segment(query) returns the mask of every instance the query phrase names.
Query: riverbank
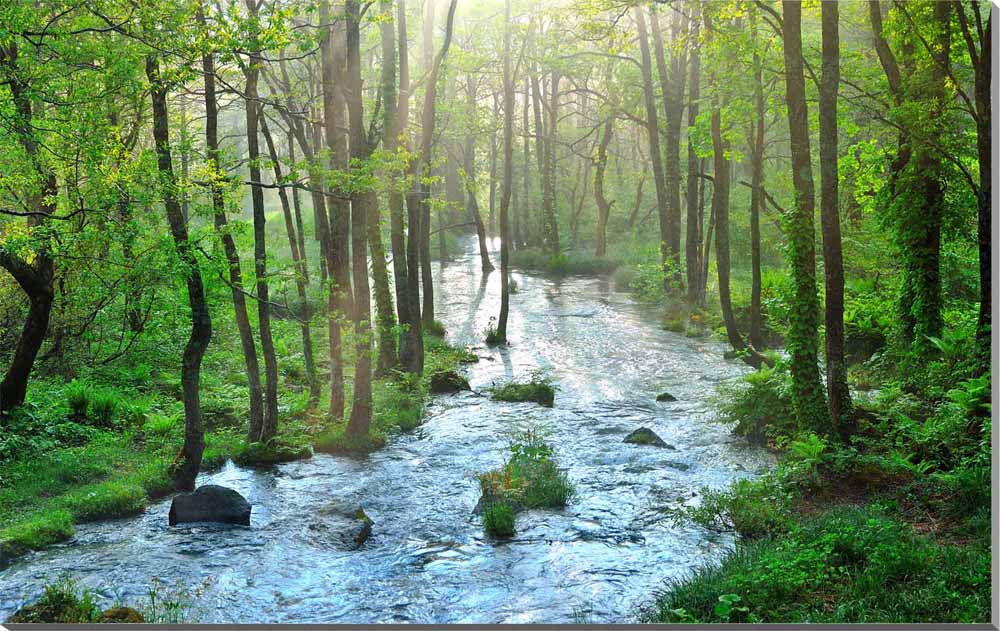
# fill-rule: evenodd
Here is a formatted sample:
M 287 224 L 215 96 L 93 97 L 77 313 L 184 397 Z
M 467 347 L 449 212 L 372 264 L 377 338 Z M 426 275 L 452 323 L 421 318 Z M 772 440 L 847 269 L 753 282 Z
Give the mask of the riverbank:
M 183 415 L 172 380 L 158 380 L 150 375 L 150 382 L 142 389 L 124 379 L 116 386 L 93 387 L 76 380 L 68 383 L 51 380 L 33 385 L 26 406 L 12 415 L 2 442 L 4 458 L 0 466 L 0 569 L 21 555 L 72 538 L 76 524 L 125 517 L 143 512 L 149 503 L 176 491 L 167 470 L 182 443 Z M 278 435 L 273 445 L 247 444 L 240 403 L 246 400 L 245 388 L 233 383 L 225 372 L 207 370 L 203 375 L 203 410 L 207 430 L 201 471 L 214 472 L 230 459 L 244 466 L 264 466 L 310 457 L 315 450 L 361 455 L 384 446 L 389 436 L 414 429 L 421 423 L 429 394 L 428 379 L 437 371 L 452 370 L 475 357 L 446 343 L 441 337 L 425 336 L 426 370 L 421 380 L 407 380 L 403 375 L 376 381 L 373 390 L 373 423 L 368 439 L 359 445 L 344 433 L 344 421 L 331 426 L 323 415 L 325 399 L 310 411 L 301 384 L 293 384 L 284 397 Z
M 990 620 L 991 593 L 990 450 L 989 379 L 971 377 L 967 366 L 944 357 L 927 367 L 929 375 L 952 374 L 935 388 L 882 372 L 882 390 L 876 396 L 856 398 L 857 429 L 850 443 L 794 432 L 790 424 L 779 422 L 789 414 L 781 370 L 752 374 L 720 393 L 720 417 L 749 439 L 767 442 L 783 459 L 776 470 L 755 480 L 738 482 L 728 491 L 706 493 L 698 506 L 675 512 L 675 519 L 711 530 L 734 532 L 739 537 L 735 549 L 722 559 L 667 584 L 644 614 L 649 622 L 886 623 L 984 623 Z

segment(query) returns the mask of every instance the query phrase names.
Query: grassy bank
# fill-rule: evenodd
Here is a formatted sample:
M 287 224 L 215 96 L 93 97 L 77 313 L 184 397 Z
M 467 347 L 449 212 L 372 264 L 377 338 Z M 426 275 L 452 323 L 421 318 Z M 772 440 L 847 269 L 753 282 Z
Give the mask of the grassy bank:
M 790 419 L 789 380 L 786 366 L 751 374 L 719 391 L 719 421 L 733 424 L 735 433 L 778 452 L 779 467 L 760 478 L 738 482 L 726 492 L 703 491 L 700 505 L 674 513 L 675 520 L 738 534 L 736 549 L 719 562 L 666 585 L 644 616 L 654 622 L 809 622 L 844 623 L 987 622 L 990 618 L 991 587 L 990 510 L 990 426 L 989 379 L 972 377 L 969 364 L 958 355 L 941 354 L 918 371 L 907 367 L 907 357 L 896 358 L 899 368 L 888 373 L 888 357 L 856 368 L 878 375 L 879 393 L 872 397 L 857 396 L 854 418 L 858 428 L 849 443 L 798 429 Z
M 67 384 L 54 379 L 33 384 L 27 404 L 12 415 L 0 446 L 0 560 L 6 560 L 69 538 L 74 534 L 74 524 L 134 515 L 143 511 L 149 502 L 175 491 L 168 469 L 183 442 L 183 411 L 171 379 L 152 377 L 152 388 L 141 388 L 122 382 L 119 386 L 97 389 L 78 379 Z M 373 391 L 373 426 L 368 438 L 360 441 L 345 435 L 343 422 L 331 426 L 321 412 L 326 407 L 323 399 L 314 411 L 306 408 L 307 395 L 294 388 L 283 394 L 279 435 L 272 445 L 245 443 L 245 389 L 227 382 L 226 375 L 207 371 L 202 385 L 207 430 L 202 469 L 208 471 L 221 467 L 229 458 L 244 466 L 263 466 L 310 456 L 313 448 L 328 452 L 360 454 L 382 447 L 391 435 L 412 429 L 421 423 L 427 394 L 427 377 L 420 379 L 400 375 L 376 382 Z M 425 340 L 427 376 L 438 370 L 455 369 L 469 354 L 449 346 L 441 337 L 428 336 Z

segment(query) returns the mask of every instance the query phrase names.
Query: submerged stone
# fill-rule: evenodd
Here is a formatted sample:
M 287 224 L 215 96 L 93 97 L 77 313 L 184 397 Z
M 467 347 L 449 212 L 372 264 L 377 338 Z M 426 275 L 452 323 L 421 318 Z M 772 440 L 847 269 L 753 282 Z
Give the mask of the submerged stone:
M 171 526 L 181 523 L 204 522 L 250 525 L 251 506 L 244 497 L 234 490 L 216 485 L 204 485 L 193 492 L 179 494 L 173 499 L 168 518 Z
M 463 377 L 454 371 L 443 371 L 432 374 L 430 378 L 430 392 L 437 394 L 445 394 L 471 390 L 468 380 Z
M 358 548 L 370 537 L 374 523 L 361 507 L 351 508 L 338 503 L 332 503 L 319 510 L 308 528 L 325 542 L 339 549 L 348 550 L 354 550 Z
M 656 396 L 656 400 L 659 402 L 672 402 L 677 401 L 676 397 L 668 392 L 664 392 Z
M 676 448 L 664 441 L 654 432 L 648 428 L 643 427 L 634 431 L 624 438 L 623 442 L 628 443 L 642 445 L 649 445 L 673 450 Z

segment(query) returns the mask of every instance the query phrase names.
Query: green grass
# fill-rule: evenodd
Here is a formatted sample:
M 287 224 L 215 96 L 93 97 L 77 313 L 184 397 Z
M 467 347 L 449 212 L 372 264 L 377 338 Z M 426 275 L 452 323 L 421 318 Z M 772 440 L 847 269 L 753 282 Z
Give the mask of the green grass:
M 514 435 L 509 448 L 509 458 L 501 468 L 484 472 L 478 476 L 482 496 L 490 504 L 505 504 L 513 510 L 539 508 L 559 508 L 565 506 L 574 494 L 575 490 L 565 473 L 560 471 L 551 446 L 535 431 L 528 430 Z
M 495 502 L 486 507 L 481 516 L 483 528 L 487 535 L 496 538 L 511 538 L 515 533 L 515 514 L 512 508 L 506 504 L 499 502 Z
M 546 407 L 553 407 L 556 389 L 549 379 L 541 375 L 533 374 L 527 382 L 513 381 L 493 386 L 490 391 L 490 395 L 493 400 L 508 402 L 533 402 Z
M 85 624 L 98 622 L 102 613 L 95 603 L 89 590 L 79 590 L 75 583 L 66 578 L 56 583 L 46 585 L 43 596 L 34 603 L 18 611 L 8 622 L 15 623 Z
M 516 267 L 538 270 L 557 275 L 605 275 L 613 273 L 618 266 L 618 262 L 613 259 L 604 257 L 596 257 L 591 252 L 577 251 L 565 252 L 555 255 L 537 248 L 527 248 L 511 252 L 511 264 Z
M 53 510 L 43 513 L 39 513 L 0 530 L 0 557 L 9 558 L 17 557 L 31 550 L 38 550 L 72 537 L 74 533 L 73 519 L 69 512 L 62 510 Z
M 845 623 L 988 622 L 990 615 L 990 557 L 988 545 L 950 545 L 915 533 L 909 525 L 892 518 L 876 507 L 843 507 L 799 522 L 785 536 L 761 539 L 741 545 L 718 565 L 705 568 L 674 584 L 661 595 L 649 617 L 649 622 L 784 622 Z
M 233 462 L 242 466 L 266 466 L 310 458 L 312 454 L 312 448 L 307 444 L 295 444 L 276 439 L 270 443 L 264 443 L 256 442 L 245 445 L 233 455 Z

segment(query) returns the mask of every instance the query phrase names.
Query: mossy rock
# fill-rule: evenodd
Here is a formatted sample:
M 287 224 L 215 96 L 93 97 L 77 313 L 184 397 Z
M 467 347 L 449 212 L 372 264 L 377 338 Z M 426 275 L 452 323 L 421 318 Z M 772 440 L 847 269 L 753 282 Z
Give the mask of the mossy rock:
M 295 445 L 273 442 L 268 444 L 257 442 L 248 444 L 234 456 L 233 460 L 236 464 L 244 466 L 267 466 L 311 458 L 313 454 L 312 448 L 308 445 Z
M 449 370 L 435 373 L 431 375 L 429 383 L 431 393 L 438 394 L 445 394 L 471 390 L 469 381 L 454 371 Z
M 654 446 L 674 450 L 675 448 L 664 441 L 654 432 L 648 428 L 643 427 L 634 431 L 624 438 L 623 442 L 633 444 Z
M 374 522 L 361 507 L 351 508 L 338 502 L 333 502 L 317 511 L 316 516 L 308 526 L 309 530 L 324 543 L 343 550 L 355 550 L 362 546 L 372 533 Z
M 491 392 L 491 398 L 498 401 L 511 402 L 533 402 L 549 408 L 554 407 L 555 387 L 545 381 L 533 381 L 526 383 L 509 383 L 494 387 Z
M 142 614 L 132 607 L 114 607 L 103 612 L 98 620 L 99 623 L 118 623 L 133 624 L 146 622 Z
M 44 595 L 34 603 L 26 606 L 17 611 L 7 622 L 17 624 L 83 624 L 92 623 L 100 618 L 101 612 L 92 601 L 88 592 L 84 591 L 82 596 L 77 594 L 75 585 L 67 582 L 46 586 Z
M 673 402 L 678 401 L 676 397 L 668 392 L 664 392 L 657 395 L 656 400 L 658 402 Z

